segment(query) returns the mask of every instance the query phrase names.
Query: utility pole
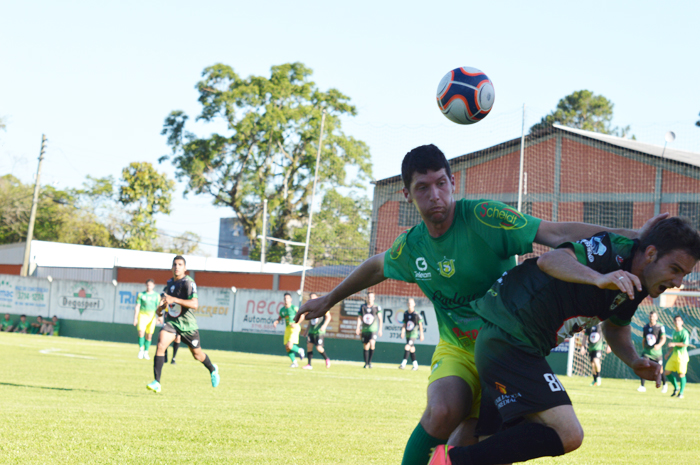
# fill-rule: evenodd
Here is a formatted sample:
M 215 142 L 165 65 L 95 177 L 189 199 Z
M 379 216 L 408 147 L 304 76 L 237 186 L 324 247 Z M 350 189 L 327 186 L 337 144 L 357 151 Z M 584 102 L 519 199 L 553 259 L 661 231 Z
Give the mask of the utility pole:
M 21 272 L 21 276 L 27 276 L 29 273 L 29 267 L 31 244 L 33 238 L 33 234 L 39 195 L 40 185 L 40 177 L 42 164 L 44 157 L 47 140 L 45 134 L 42 134 L 42 140 L 38 166 L 36 177 L 32 204 L 26 240 L 23 263 Z
M 265 253 L 265 249 L 267 237 L 266 238 L 267 226 L 267 208 L 268 200 L 264 198 L 263 203 L 263 216 L 262 237 L 261 246 L 260 273 L 264 272 L 264 267 L 266 259 Z

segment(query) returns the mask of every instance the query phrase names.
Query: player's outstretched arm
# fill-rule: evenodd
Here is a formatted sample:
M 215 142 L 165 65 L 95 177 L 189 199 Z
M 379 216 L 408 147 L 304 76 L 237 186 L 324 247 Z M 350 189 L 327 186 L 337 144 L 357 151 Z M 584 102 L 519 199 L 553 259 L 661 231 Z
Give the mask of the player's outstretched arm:
M 602 274 L 578 262 L 573 251 L 567 248 L 561 248 L 553 250 L 542 255 L 538 258 L 537 263 L 538 267 L 544 272 L 555 278 L 568 282 L 593 285 L 603 289 L 620 290 L 628 294 L 628 295 L 633 300 L 635 288 L 641 292 L 642 286 L 637 276 L 622 270 L 618 270 L 607 274 Z
M 643 227 L 637 230 L 609 228 L 603 226 L 585 223 L 571 222 L 559 222 L 541 221 L 534 242 L 543 245 L 554 248 L 565 242 L 571 242 L 590 237 L 602 231 L 609 232 L 633 239 L 643 236 L 646 232 L 658 222 L 668 217 L 669 213 L 663 213 L 653 217 L 647 221 Z
M 324 296 L 305 302 L 300 309 L 294 321 L 298 321 L 302 315 L 306 315 L 306 319 L 310 319 L 322 317 L 328 310 L 340 301 L 356 293 L 381 282 L 385 280 L 384 271 L 384 253 L 380 253 L 366 260 L 358 267 L 334 289 L 329 293 Z
M 603 332 L 610 348 L 614 353 L 640 377 L 647 380 L 655 381 L 658 389 L 661 385 L 661 379 L 662 367 L 657 363 L 645 358 L 641 358 L 638 354 L 632 341 L 631 334 L 631 329 L 629 325 L 623 326 L 616 325 L 608 320 L 603 323 Z

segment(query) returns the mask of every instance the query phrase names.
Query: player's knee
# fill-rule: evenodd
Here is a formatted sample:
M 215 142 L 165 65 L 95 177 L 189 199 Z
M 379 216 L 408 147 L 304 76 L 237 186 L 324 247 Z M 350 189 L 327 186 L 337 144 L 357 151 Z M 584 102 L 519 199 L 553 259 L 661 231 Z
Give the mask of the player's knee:
M 584 437 L 584 433 L 581 425 L 577 423 L 576 425 L 572 425 L 564 431 L 558 431 L 565 453 L 569 453 L 577 449 L 582 445 Z
M 433 436 L 440 438 L 447 438 L 462 420 L 460 413 L 443 403 L 436 403 L 432 405 L 428 405 L 424 414 L 422 423 L 427 432 Z

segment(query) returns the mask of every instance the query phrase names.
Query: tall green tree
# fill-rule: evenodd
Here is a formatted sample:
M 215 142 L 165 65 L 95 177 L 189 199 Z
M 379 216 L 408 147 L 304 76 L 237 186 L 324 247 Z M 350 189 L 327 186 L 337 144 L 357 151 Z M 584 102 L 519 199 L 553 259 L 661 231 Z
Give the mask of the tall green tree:
M 230 66 L 219 64 L 205 68 L 201 82 L 196 83 L 202 110 L 195 120 L 211 124 L 215 132 L 201 137 L 185 129 L 189 118 L 183 111 L 173 111 L 165 120 L 162 134 L 166 136 L 173 153 L 162 157 L 160 161 L 170 159 L 176 168 L 176 178 L 186 180 L 187 192 L 212 195 L 214 205 L 230 207 L 237 215 L 254 247 L 251 255 L 256 258 L 258 241 L 257 236 L 262 231 L 263 199 L 268 199 L 269 222 L 268 235 L 288 239 L 294 237 L 294 230 L 304 224 L 308 212 L 315 167 L 322 111 L 327 111 L 319 175 L 320 187 L 359 186 L 371 179 L 370 153 L 366 144 L 343 133 L 341 126 L 341 116 L 355 116 L 356 110 L 349 98 L 336 89 L 321 91 L 311 79 L 312 71 L 301 63 L 289 63 L 272 67 L 270 77 L 256 76 L 241 78 Z M 279 260 L 289 253 L 283 245 L 275 242 L 267 252 L 269 260 Z M 347 179 L 348 167 L 357 175 L 351 183 Z
M 555 109 L 530 128 L 530 133 L 547 128 L 556 123 L 566 126 L 579 129 L 624 137 L 628 135 L 630 130 L 629 126 L 622 128 L 612 126 L 614 104 L 602 95 L 596 95 L 588 90 L 579 90 L 560 99 Z

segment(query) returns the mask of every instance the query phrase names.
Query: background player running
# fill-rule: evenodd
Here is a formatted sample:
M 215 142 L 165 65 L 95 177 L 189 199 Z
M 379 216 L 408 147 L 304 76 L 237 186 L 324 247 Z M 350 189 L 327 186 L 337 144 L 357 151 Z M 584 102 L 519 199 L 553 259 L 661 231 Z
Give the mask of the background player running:
M 149 360 L 150 358 L 148 353 L 155 330 L 157 318 L 156 313 L 157 308 L 160 301 L 160 297 L 158 293 L 154 292 L 155 283 L 153 279 L 146 280 L 146 291 L 138 293 L 134 314 L 134 324 L 137 328 L 139 349 L 138 358 Z
M 292 363 L 289 367 L 296 368 L 299 366 L 296 360 L 296 356 L 303 360 L 304 356 L 304 350 L 298 347 L 301 328 L 301 323 L 303 322 L 303 318 L 298 322 L 293 321 L 298 311 L 298 307 L 292 304 L 292 296 L 287 291 L 284 295 L 284 305 L 280 310 L 278 318 L 272 323 L 275 328 L 281 320 L 285 320 L 285 330 L 283 342 L 286 351 Z
M 675 315 L 674 320 L 675 330 L 671 342 L 668 343 L 670 357 L 667 361 L 665 375 L 669 376 L 674 389 L 671 397 L 677 396 L 679 398 L 683 398 L 686 384 L 686 379 L 687 367 L 689 359 L 687 348 L 689 346 L 690 334 L 683 326 L 684 322 L 680 315 Z M 677 378 L 674 373 L 679 374 Z
M 157 393 L 161 391 L 160 379 L 164 360 L 164 355 L 167 348 L 179 334 L 182 340 L 189 348 L 194 358 L 202 363 L 210 371 L 212 387 L 217 387 L 220 380 L 218 367 L 211 362 L 207 354 L 202 351 L 198 327 L 194 313 L 190 310 L 198 309 L 198 300 L 196 284 L 192 278 L 186 274 L 186 263 L 184 257 L 179 255 L 174 258 L 172 266 L 173 278 L 169 279 L 163 291 L 157 312 L 160 316 L 167 307 L 164 320 L 165 324 L 159 333 L 159 339 L 156 354 L 154 358 L 154 381 L 148 384 L 147 388 Z
M 365 363 L 363 368 L 372 368 L 372 359 L 376 344 L 377 336 L 382 336 L 383 322 L 381 316 L 381 306 L 374 305 L 375 295 L 374 291 L 368 291 L 367 300 L 365 304 L 361 305 L 357 319 L 356 335 L 361 335 L 361 341 L 363 345 L 363 354 Z
M 412 370 L 415 371 L 419 368 L 415 356 L 416 347 L 415 346 L 415 341 L 418 337 L 420 341 L 424 341 L 423 323 L 421 315 L 415 311 L 415 301 L 412 297 L 408 299 L 408 309 L 403 316 L 403 323 L 401 331 L 401 338 L 406 338 L 404 357 L 399 367 L 401 369 L 405 368 L 410 353 L 413 367 Z
M 643 349 L 642 356 L 663 366 L 663 352 L 662 348 L 666 341 L 665 327 L 657 323 L 658 319 L 658 315 L 656 311 L 652 310 L 649 315 L 649 323 L 645 324 L 642 331 Z M 662 382 L 663 384 L 662 393 L 666 393 L 668 388 L 665 373 L 662 373 Z M 646 392 L 645 383 L 644 378 L 641 378 L 641 385 L 636 389 L 640 392 Z
M 476 344 L 476 362 L 482 385 L 482 414 L 476 431 L 482 436 L 493 435 L 475 445 L 450 448 L 449 453 L 443 445 L 436 448 L 430 465 L 491 465 L 524 461 L 543 456 L 559 456 L 577 449 L 583 441 L 583 431 L 566 392 L 545 359 L 553 347 L 574 333 L 602 321 L 606 339 L 613 352 L 639 376 L 656 382 L 658 388 L 661 384 L 661 365 L 639 356 L 632 341 L 630 323 L 639 304 L 648 296 L 655 298 L 669 288 L 678 287 L 700 258 L 700 235 L 687 221 L 672 217 L 657 224 L 639 242 L 608 233 L 602 233 L 575 243 L 563 244 L 561 248 L 526 261 L 500 278 L 483 297 L 471 305 L 485 321 Z M 497 420 L 499 412 L 505 429 Z
M 330 368 L 331 364 L 330 360 L 325 351 L 323 343 L 326 330 L 332 318 L 330 312 L 326 312 L 322 317 L 310 320 L 306 331 L 307 343 L 307 351 L 306 351 L 308 363 L 304 368 L 309 370 L 313 368 L 312 365 L 313 351 L 315 346 L 317 350 L 325 360 L 326 368 Z M 315 299 L 319 296 L 315 293 L 311 293 L 309 296 L 309 300 Z
M 585 334 L 586 338 L 584 343 L 581 348 L 581 354 L 586 355 L 586 347 L 591 366 L 593 379 L 591 386 L 601 386 L 601 380 L 600 376 L 604 345 L 604 339 L 601 325 L 595 325 L 586 329 Z M 610 350 L 608 345 L 607 350 L 609 354 Z

